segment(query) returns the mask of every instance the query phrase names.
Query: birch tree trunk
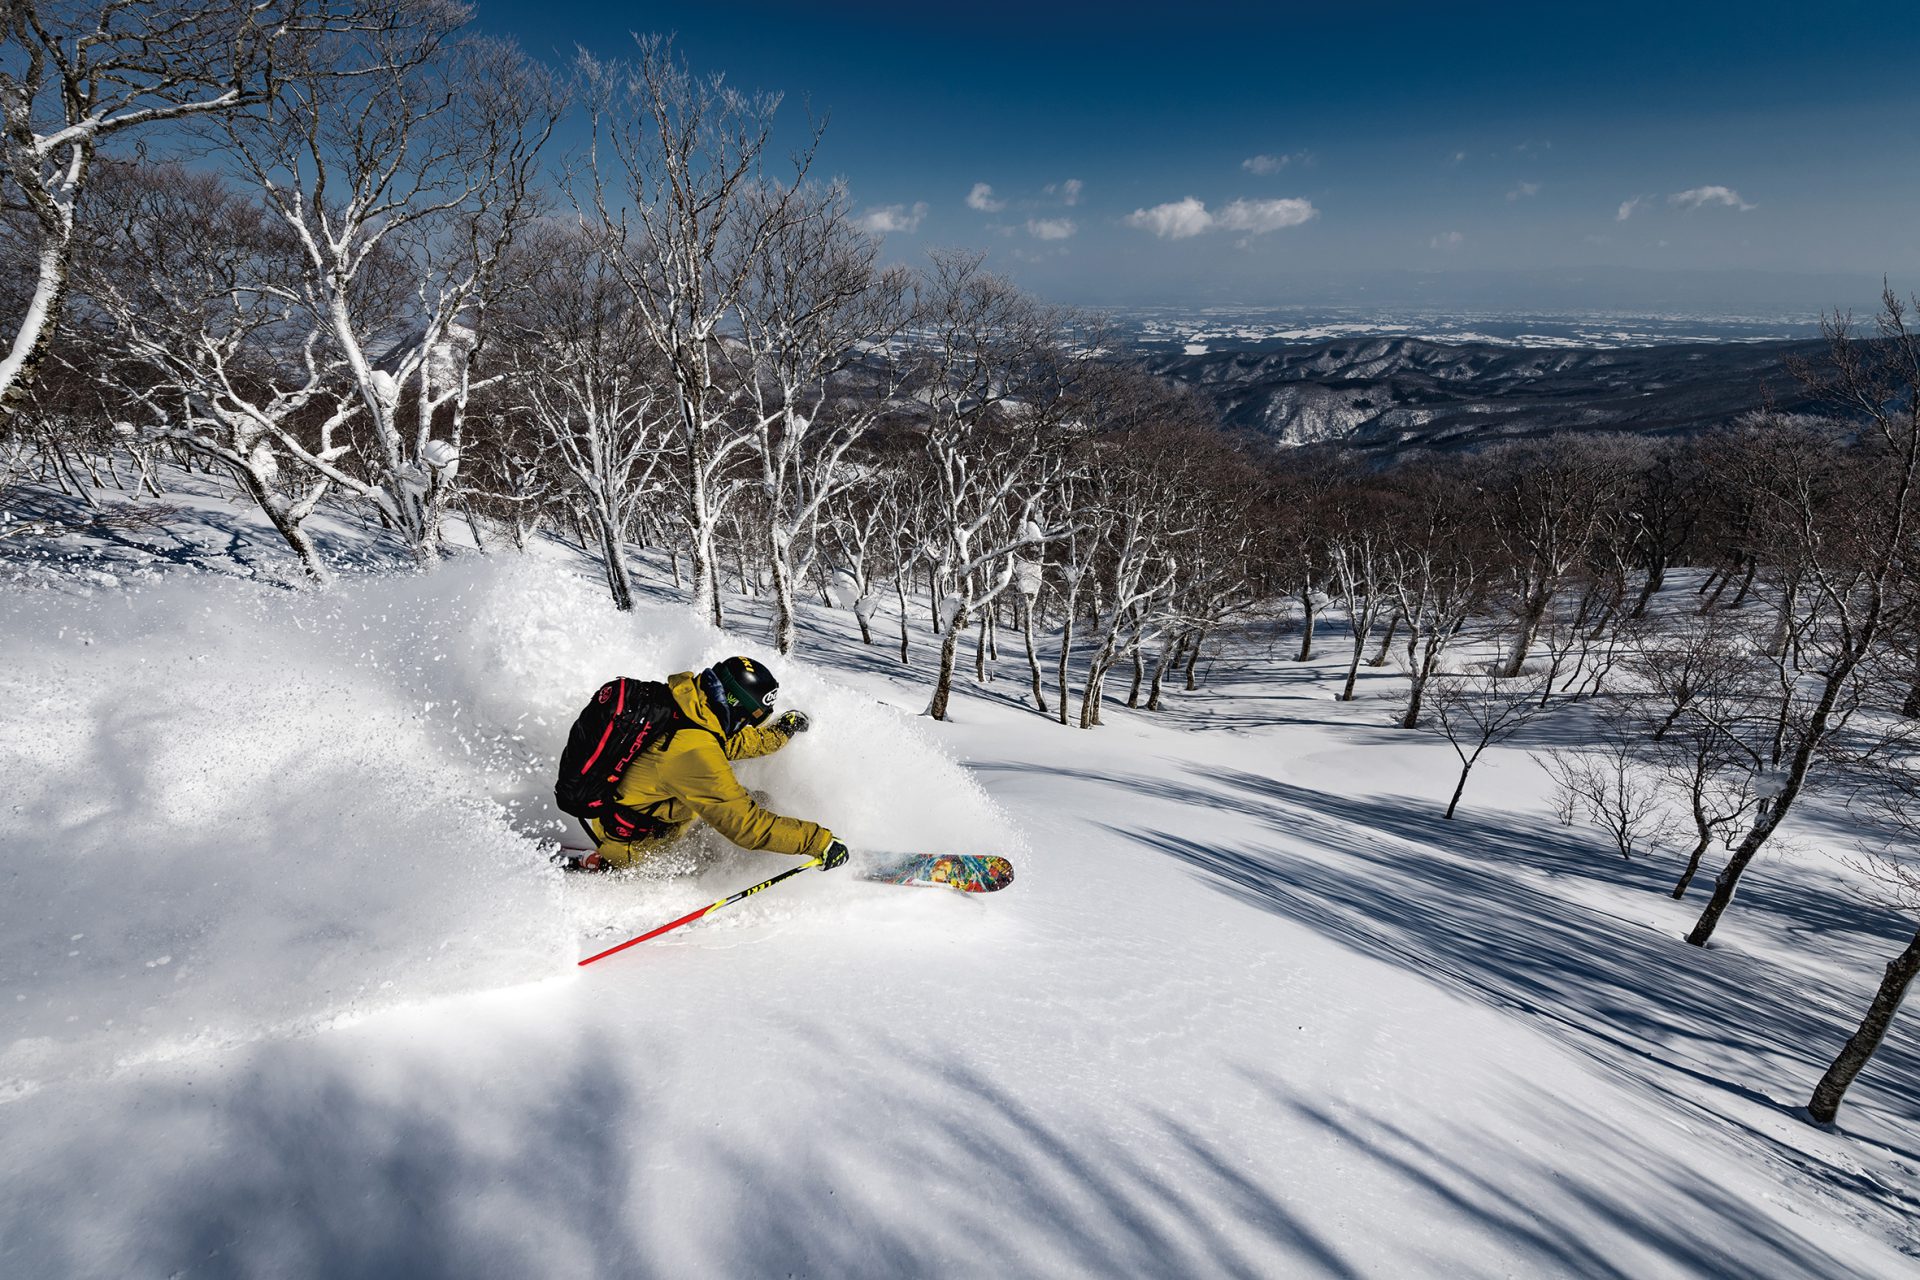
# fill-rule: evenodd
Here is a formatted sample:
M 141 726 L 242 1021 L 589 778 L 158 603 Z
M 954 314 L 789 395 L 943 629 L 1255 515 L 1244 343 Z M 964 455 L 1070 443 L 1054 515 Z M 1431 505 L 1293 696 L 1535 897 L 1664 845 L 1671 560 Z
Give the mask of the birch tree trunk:
M 1916 974 L 1920 972 L 1920 931 L 1917 931 L 1905 949 L 1886 965 L 1883 978 L 1863 1020 L 1819 1081 L 1808 1104 L 1808 1112 L 1815 1121 L 1825 1124 L 1833 1122 L 1848 1090 L 1859 1073 L 1868 1063 L 1880 1045 Z
M 927 715 L 936 720 L 946 720 L 959 641 L 966 624 L 964 607 L 947 625 L 942 642 L 935 684 Z
M 1405 615 L 1396 608 L 1394 615 L 1386 621 L 1386 635 L 1380 636 L 1380 647 L 1367 662 L 1367 666 L 1386 666 L 1386 654 L 1390 654 L 1394 648 L 1394 637 L 1400 633 L 1400 625 L 1405 619 Z
M 905 572 L 904 568 L 894 574 L 894 584 L 896 589 L 899 647 L 899 660 L 902 665 L 909 665 L 909 626 L 908 617 L 909 609 L 906 591 Z
M 1064 597 L 1056 676 L 1058 703 L 1058 721 L 1063 727 L 1069 724 L 1070 687 L 1069 682 L 1069 660 L 1074 631 L 1075 600 L 1074 593 L 1070 591 Z
M 1049 712 L 1043 691 L 1041 669 L 1038 661 L 1033 632 L 1035 599 L 1033 595 L 1021 592 L 1022 626 L 1029 666 L 1032 692 L 1037 711 L 1044 716 Z
M 1163 682 L 1165 674 L 1170 666 L 1177 665 L 1180 659 L 1186 633 L 1182 632 L 1176 639 L 1163 644 L 1159 657 L 1155 664 L 1146 707 L 1149 711 L 1159 711 L 1161 707 Z

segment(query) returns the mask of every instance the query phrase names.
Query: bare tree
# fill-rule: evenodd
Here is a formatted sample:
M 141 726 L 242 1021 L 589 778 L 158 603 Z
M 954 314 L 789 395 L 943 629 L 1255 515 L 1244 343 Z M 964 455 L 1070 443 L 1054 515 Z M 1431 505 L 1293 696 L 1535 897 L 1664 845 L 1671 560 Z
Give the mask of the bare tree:
M 836 602 L 854 613 L 864 644 L 873 645 L 872 622 L 879 610 L 879 584 L 885 575 L 896 571 L 897 542 L 888 533 L 904 519 L 899 500 L 900 481 L 896 471 L 869 468 L 860 475 L 858 482 L 839 489 L 823 504 L 822 536 L 835 584 Z
M 979 255 L 937 254 L 932 263 L 917 324 L 922 337 L 912 388 L 928 409 L 925 442 L 931 473 L 928 551 L 935 566 L 945 630 L 929 713 L 935 719 L 946 718 L 958 641 L 979 609 L 1014 583 L 1019 554 L 1056 531 L 1039 525 L 1040 506 L 1062 468 L 1060 415 L 1069 386 L 1063 315 L 1024 296 L 1005 280 L 985 272 Z
M 1331 584 L 1331 522 L 1346 478 L 1334 461 L 1304 461 L 1271 476 L 1262 510 L 1262 523 L 1271 538 L 1270 566 L 1279 576 L 1279 589 L 1300 610 L 1300 644 L 1293 661 L 1311 661 L 1319 616 L 1332 600 L 1325 588 Z
M 888 509 L 891 518 L 882 526 L 896 599 L 899 662 L 909 664 L 910 644 L 908 595 L 914 588 L 916 573 L 930 541 L 929 533 L 935 505 L 934 485 L 928 458 L 921 450 L 888 459 L 876 499 Z
M 1428 683 L 1440 669 L 1441 660 L 1483 601 L 1489 554 L 1480 543 L 1485 527 L 1454 469 L 1422 467 L 1399 477 L 1405 488 L 1406 506 L 1388 553 L 1396 606 L 1405 624 L 1404 661 L 1409 681 L 1408 698 L 1399 725 L 1410 730 L 1419 724 Z
M 1630 615 L 1635 619 L 1644 617 L 1652 597 L 1665 586 L 1667 569 L 1692 539 L 1699 520 L 1707 477 L 1697 447 L 1690 441 L 1661 441 L 1650 444 L 1650 455 L 1632 478 L 1630 500 L 1635 533 L 1633 547 L 1646 576 Z
M 1562 434 L 1544 442 L 1502 446 L 1483 456 L 1490 475 L 1488 490 L 1492 526 L 1506 553 L 1512 576 L 1514 638 L 1508 656 L 1507 676 L 1518 675 L 1523 669 L 1547 610 L 1569 575 L 1586 560 L 1601 511 L 1619 482 L 1617 459 L 1605 443 Z
M 1375 495 L 1363 492 L 1348 493 L 1327 548 L 1332 582 L 1347 614 L 1352 648 L 1346 678 L 1339 700 L 1352 702 L 1364 651 L 1378 618 L 1393 597 L 1384 513 L 1374 509 L 1353 510 L 1354 504 L 1370 504 Z
M 509 404 L 480 411 L 490 418 L 490 429 L 477 434 L 468 449 L 462 488 L 482 511 L 508 527 L 517 549 L 524 552 L 538 529 L 553 517 L 563 495 L 571 486 L 571 478 L 563 475 L 547 445 L 547 436 L 525 412 L 517 412 Z M 494 398 L 484 394 L 476 399 L 481 405 Z
M 227 188 L 218 177 L 173 166 L 120 166 L 96 190 L 94 199 L 113 206 L 118 235 L 79 269 L 89 297 L 112 322 L 128 359 L 99 362 L 94 368 L 141 417 L 138 436 L 177 444 L 228 469 L 291 547 L 311 580 L 325 584 L 329 573 L 305 525 L 332 483 L 323 472 L 284 468 L 285 440 L 313 435 L 330 440 L 361 411 L 341 376 L 343 365 L 326 350 L 324 325 L 301 299 L 299 249 L 283 225 Z
M 613 242 L 629 250 L 617 256 L 643 333 L 670 372 L 679 414 L 681 486 L 693 558 L 693 607 L 703 616 L 720 621 L 715 540 L 738 484 L 724 478 L 736 454 L 752 443 L 733 409 L 738 389 L 723 386 L 722 334 L 770 243 L 787 225 L 820 136 L 818 127 L 793 159 L 791 179 L 775 184 L 763 172 L 780 95 L 740 93 L 717 75 L 696 75 L 661 36 L 644 36 L 632 64 L 580 59 L 592 121 L 589 192 L 576 196 Z
M 1656 777 L 1641 757 L 1636 726 L 1622 714 L 1600 715 L 1595 736 L 1581 748 L 1549 748 L 1542 762 L 1556 786 L 1557 808 L 1567 820 L 1581 816 L 1606 832 L 1623 859 L 1630 860 L 1638 853 L 1645 853 L 1665 835 L 1670 825 Z
M 1166 552 L 1164 536 L 1174 515 L 1154 496 L 1164 491 L 1160 476 L 1115 464 L 1101 469 L 1101 477 L 1110 484 L 1110 495 L 1102 505 L 1110 517 L 1103 522 L 1102 604 L 1094 626 L 1095 640 L 1088 660 L 1079 719 L 1081 729 L 1097 726 L 1105 677 L 1122 652 L 1121 635 L 1128 626 L 1141 631 L 1148 604 L 1169 590 L 1178 567 Z
M 298 47 L 323 32 L 379 23 L 379 15 L 350 0 L 6 0 L 0 7 L 0 177 L 0 209 L 22 214 L 34 244 L 35 283 L 0 362 L 0 406 L 10 406 L 33 376 L 66 297 L 80 223 L 81 202 L 101 148 L 120 138 L 261 104 L 276 92 L 276 74 Z
M 1086 450 L 1084 474 L 1075 482 L 1082 496 L 1065 515 L 1074 522 L 1061 545 L 1086 551 L 1074 583 L 1091 579 L 1090 612 L 1094 642 L 1088 654 L 1080 719 L 1082 729 L 1098 725 L 1105 677 L 1123 657 L 1134 660 L 1134 677 L 1127 704 L 1137 707 L 1145 675 L 1141 652 L 1161 628 L 1186 629 L 1176 596 L 1188 536 L 1201 522 L 1219 451 L 1214 433 L 1197 424 L 1190 401 L 1125 371 L 1120 378 L 1094 378 L 1094 394 L 1082 402 L 1096 409 L 1091 424 L 1110 428 Z M 1064 724 L 1066 651 L 1072 615 L 1071 593 L 1062 636 L 1061 694 Z
M 1036 710 L 1043 716 L 1049 713 L 1045 695 L 1035 638 L 1035 620 L 1041 607 L 1046 586 L 1044 565 L 1040 557 L 1046 549 L 1043 545 L 1035 549 L 1035 555 L 1018 560 L 1016 571 L 1020 620 L 1029 668 L 1030 688 Z
M 458 35 L 468 11 L 448 0 L 391 0 L 393 19 L 378 29 L 321 40 L 303 65 L 287 74 L 270 107 L 229 116 L 223 130 L 240 171 L 301 247 L 306 304 L 319 316 L 362 404 L 367 442 L 354 469 L 342 465 L 330 439 L 316 449 L 282 441 L 301 462 L 372 504 L 422 564 L 438 559 L 441 520 L 455 492 L 468 400 L 486 381 L 474 377 L 473 360 L 486 335 L 486 317 L 517 235 L 542 211 L 537 158 L 561 111 L 562 97 L 552 78 L 507 42 Z
M 1432 675 L 1427 700 L 1434 719 L 1462 764 L 1461 773 L 1443 817 L 1452 820 L 1473 766 L 1488 747 L 1511 737 L 1544 710 L 1539 700 L 1540 680 L 1532 676 L 1504 677 L 1497 674 L 1497 664 L 1490 664 L 1485 670 L 1473 672 L 1443 672 Z
M 34 451 L 31 441 L 10 422 L 0 427 L 0 541 L 15 537 L 42 537 L 52 532 L 47 521 L 19 518 L 10 499 L 34 464 Z
M 1875 339 L 1857 339 L 1844 321 L 1829 321 L 1830 352 L 1826 369 L 1800 372 L 1860 421 L 1861 446 L 1826 465 L 1782 469 L 1763 496 L 1773 522 L 1798 553 L 1815 622 L 1806 628 L 1804 643 L 1818 655 L 1804 681 L 1793 692 L 1798 709 L 1789 719 L 1783 710 L 1782 771 L 1779 784 L 1718 877 L 1711 899 L 1686 941 L 1705 946 L 1733 896 L 1742 874 L 1793 807 L 1829 735 L 1846 722 L 1863 663 L 1873 654 L 1902 595 L 1920 482 L 1920 337 L 1908 326 L 1906 305 L 1889 289 L 1884 296 Z
M 720 346 L 735 364 L 735 379 L 751 408 L 750 443 L 765 509 L 765 555 L 775 593 L 775 643 L 782 654 L 792 653 L 796 641 L 795 583 L 805 578 L 818 545 L 815 536 L 825 505 L 855 479 L 846 454 L 889 407 L 900 367 L 889 346 L 910 315 L 909 273 L 901 269 L 881 271 L 876 264 L 878 242 L 853 226 L 847 192 L 837 185 L 794 192 L 761 185 L 741 205 L 748 223 L 767 222 L 774 228 L 763 244 L 737 238 L 730 247 L 749 260 L 726 265 L 724 275 L 744 278 L 735 309 L 738 342 Z
M 107 476 L 114 476 L 113 455 L 126 445 L 123 405 L 97 374 L 97 368 L 123 358 L 112 343 L 107 326 L 94 322 L 63 325 L 62 341 L 49 354 L 32 386 L 24 389 L 13 412 L 0 418 L 0 433 L 8 442 L 15 479 L 50 485 L 77 499 L 87 512 L 77 519 L 48 515 L 35 523 L 48 529 L 100 524 L 110 514 L 94 493 L 103 486 L 100 461 L 105 461 Z
M 1061 477 L 1045 500 L 1061 522 L 1058 535 L 1043 549 L 1045 568 L 1051 569 L 1061 620 L 1056 659 L 1057 719 L 1063 727 L 1070 723 L 1070 664 L 1084 590 L 1094 586 L 1094 568 L 1103 542 L 1101 526 L 1080 518 L 1087 512 L 1088 502 L 1084 496 L 1093 488 L 1090 478 L 1078 465 Z
M 592 526 L 615 609 L 626 611 L 633 607 L 633 589 L 626 546 L 634 536 L 638 505 L 659 498 L 651 482 L 663 455 L 660 446 L 668 425 L 667 381 L 644 358 L 646 350 L 618 267 L 608 259 L 623 249 L 575 228 L 553 229 L 534 237 L 527 247 L 534 274 L 507 315 L 514 393 L 571 482 L 570 487 Z
M 1543 697 L 1549 696 L 1557 687 L 1572 695 L 1585 678 L 1597 672 L 1603 676 L 1619 653 L 1617 618 L 1622 578 L 1605 570 L 1578 572 L 1567 579 L 1577 590 L 1562 590 L 1550 600 L 1536 630 L 1536 652 L 1544 648 L 1546 661 Z
M 1821 1124 L 1832 1124 L 1848 1090 L 1879 1049 L 1915 976 L 1920 974 L 1920 928 L 1916 930 L 1906 946 L 1886 964 L 1874 996 L 1860 1022 L 1821 1077 L 1806 1108 L 1811 1118 Z M 1884 851 L 1865 854 L 1864 870 L 1878 883 L 1876 896 L 1881 903 L 1912 916 L 1920 915 L 1920 869 L 1911 858 Z M 1903 776 L 1898 783 L 1898 797 L 1889 806 L 1910 838 L 1914 829 L 1914 778 Z
M 1766 682 L 1766 665 L 1728 615 L 1715 613 L 1635 632 L 1624 664 L 1631 689 L 1618 696 L 1634 722 L 1634 751 L 1674 806 L 1689 815 L 1695 837 L 1671 896 L 1683 898 L 1707 851 L 1730 835 L 1759 802 L 1762 779 L 1772 769 L 1765 749 L 1774 718 Z
M 1147 707 L 1156 711 L 1164 673 L 1185 666 L 1185 688 L 1196 690 L 1198 662 L 1209 637 L 1245 615 L 1260 597 L 1263 539 L 1258 529 L 1268 477 L 1265 471 L 1214 432 L 1204 448 L 1195 448 L 1189 437 L 1192 462 L 1183 487 L 1182 520 L 1185 527 L 1172 535 L 1169 551 L 1180 567 L 1166 609 L 1169 624 L 1176 632 L 1174 651 L 1156 672 Z

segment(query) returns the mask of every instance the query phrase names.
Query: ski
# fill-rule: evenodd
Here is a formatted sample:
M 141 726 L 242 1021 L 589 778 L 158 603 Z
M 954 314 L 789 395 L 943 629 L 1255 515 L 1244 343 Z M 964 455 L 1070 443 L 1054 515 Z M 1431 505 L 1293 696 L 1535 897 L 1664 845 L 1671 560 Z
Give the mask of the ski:
M 964 855 L 914 854 L 910 855 L 882 855 L 891 859 L 877 868 L 856 872 L 857 877 L 871 882 L 920 887 L 944 887 L 975 893 L 995 892 L 1010 885 L 1015 875 L 1010 861 L 998 855 Z M 557 863 L 577 862 L 579 857 L 594 852 L 588 847 L 562 844 L 556 859 Z
M 966 855 L 916 854 L 861 873 L 861 879 L 883 883 L 913 886 L 944 887 L 975 893 L 995 892 L 1006 887 L 1014 878 L 1013 866 L 1006 858 L 992 855 Z

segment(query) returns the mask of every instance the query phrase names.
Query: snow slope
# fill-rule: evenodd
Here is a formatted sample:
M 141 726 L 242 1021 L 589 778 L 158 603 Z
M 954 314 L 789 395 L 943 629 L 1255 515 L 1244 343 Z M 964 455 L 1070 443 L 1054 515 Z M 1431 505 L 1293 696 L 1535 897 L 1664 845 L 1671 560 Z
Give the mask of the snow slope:
M 846 615 L 810 618 L 805 660 L 778 667 L 816 730 L 741 774 L 781 809 L 824 821 L 859 847 L 1007 850 L 1020 878 L 989 899 L 812 874 L 584 971 L 576 957 L 780 869 L 782 860 L 702 846 L 664 876 L 564 879 L 546 868 L 548 765 L 576 705 L 606 676 L 687 668 L 736 649 L 764 653 L 760 634 L 716 635 L 662 604 L 620 618 L 562 560 L 465 556 L 431 575 L 362 576 L 318 597 L 186 572 L 14 591 L 0 634 L 0 1009 L 0 1273 L 11 1276 L 758 1275 L 1904 1276 L 1914 1272 L 1919 1064 L 1909 1038 L 1888 1046 L 1831 1134 L 1790 1114 L 1865 999 L 1896 922 L 1838 911 L 1827 864 L 1809 854 L 1771 866 L 1704 955 L 1677 941 L 1690 912 L 1660 895 L 1665 867 L 1622 867 L 1548 819 L 1523 749 L 1496 750 L 1475 774 L 1459 823 L 1439 823 L 1453 758 L 1443 744 L 1387 729 L 1379 702 L 1331 703 L 1332 666 L 1284 664 L 1255 649 L 1158 718 L 1114 708 L 1099 732 L 1062 729 L 1019 707 L 1016 673 L 955 699 L 956 725 L 919 720 L 923 677 L 858 644 Z

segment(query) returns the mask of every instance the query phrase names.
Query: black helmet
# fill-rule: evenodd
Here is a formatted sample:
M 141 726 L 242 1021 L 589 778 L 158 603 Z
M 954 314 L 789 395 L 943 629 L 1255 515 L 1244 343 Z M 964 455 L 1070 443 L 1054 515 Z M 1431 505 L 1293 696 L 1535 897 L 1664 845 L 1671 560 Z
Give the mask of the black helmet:
M 770 715 L 777 695 L 778 681 L 765 667 L 743 656 L 732 656 L 702 672 L 700 676 L 700 685 L 724 732 L 730 736 L 744 726 L 761 723 Z

